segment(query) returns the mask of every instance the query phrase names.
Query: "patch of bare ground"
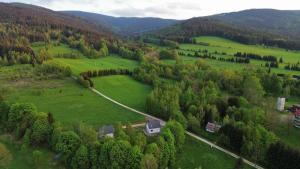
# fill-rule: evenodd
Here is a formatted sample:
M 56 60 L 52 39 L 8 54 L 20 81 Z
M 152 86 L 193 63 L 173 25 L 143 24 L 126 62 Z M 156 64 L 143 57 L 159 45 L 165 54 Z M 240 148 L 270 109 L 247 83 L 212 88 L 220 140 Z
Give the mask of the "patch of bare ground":
M 289 113 L 290 114 L 281 114 L 279 115 L 279 119 L 280 123 L 286 123 L 284 124 L 288 123 L 291 123 L 291 121 L 293 118 L 293 114 Z
M 63 83 L 58 80 L 38 80 L 31 78 L 23 78 L 19 79 L 11 80 L 6 80 L 5 83 L 1 86 L 5 87 L 16 88 L 14 89 L 21 88 L 38 88 L 36 89 L 45 88 L 57 88 L 63 86 Z

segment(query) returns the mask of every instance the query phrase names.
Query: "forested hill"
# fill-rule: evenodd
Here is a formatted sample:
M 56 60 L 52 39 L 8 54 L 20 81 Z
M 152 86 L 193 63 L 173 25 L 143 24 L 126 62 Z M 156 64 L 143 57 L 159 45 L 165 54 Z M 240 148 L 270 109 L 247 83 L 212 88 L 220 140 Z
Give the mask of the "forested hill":
M 103 37 L 107 38 L 111 38 L 113 34 L 109 30 L 102 26 L 94 24 L 84 20 L 74 17 L 58 12 L 53 11 L 48 9 L 36 6 L 19 3 L 0 3 L 0 18 L 1 28 L 4 29 L 4 27 L 8 28 L 8 24 L 11 27 L 10 30 L 14 30 L 14 33 L 28 38 L 31 41 L 38 41 L 44 39 L 45 32 L 48 32 L 50 30 L 55 30 L 64 31 L 71 30 L 87 36 L 85 37 L 91 41 L 102 38 Z
M 81 19 L 44 8 L 36 6 L 18 3 L 0 3 L 0 65 L 29 64 L 35 65 L 36 63 L 40 64 L 51 57 L 47 53 L 46 48 L 40 51 L 37 55 L 32 48 L 32 43 L 37 42 L 42 42 L 50 46 L 53 44 L 57 45 L 61 43 L 67 44 L 71 47 L 79 50 L 87 56 L 99 57 L 107 55 L 107 46 L 111 46 L 114 42 L 121 41 L 118 37 L 104 27 Z
M 62 11 L 62 13 L 66 13 L 75 16 L 82 18 L 95 23 L 105 25 L 110 28 L 111 28 L 117 32 L 122 34 L 129 35 L 137 34 L 145 32 L 151 31 L 169 26 L 179 21 L 175 20 L 169 19 L 154 18 L 150 18 L 126 17 L 116 17 L 104 15 L 93 13 L 78 11 Z
M 150 35 L 156 37 L 170 39 L 178 42 L 187 41 L 191 38 L 195 36 L 207 35 L 214 36 L 218 36 L 236 41 L 247 44 L 263 44 L 271 46 L 278 46 L 283 48 L 292 49 L 300 49 L 300 40 L 296 37 L 299 30 L 300 33 L 300 29 L 296 29 L 297 21 L 292 25 L 292 21 L 288 21 L 284 22 L 284 17 L 279 12 L 280 17 L 275 15 L 271 15 L 265 14 L 258 14 L 252 17 L 252 20 L 260 20 L 255 23 L 250 21 L 248 23 L 247 18 L 239 17 L 241 15 L 246 11 L 236 13 L 194 18 L 183 21 L 171 26 L 162 29 L 157 31 L 153 31 Z M 281 30 L 285 30 L 286 32 L 290 32 L 290 34 L 293 38 L 289 37 L 287 33 L 280 33 L 275 29 Z M 277 24 L 275 24 L 275 17 L 282 21 L 277 21 Z M 267 23 L 270 22 L 271 27 L 263 26 L 269 24 Z M 237 18 L 231 17 L 229 17 L 233 15 Z M 280 29 L 279 25 L 283 25 Z M 295 16 L 294 20 L 298 19 Z M 276 25 L 278 26 L 272 26 L 272 24 Z M 296 13 L 298 11 L 293 11 Z M 237 24 L 231 23 L 233 22 Z M 274 19 L 267 19 L 272 18 Z
M 287 36 L 291 38 L 300 38 L 300 10 L 284 10 L 264 9 L 253 9 L 237 12 L 228 13 L 211 16 L 212 18 L 220 20 L 229 23 L 234 24 L 238 26 L 257 29 L 276 34 Z

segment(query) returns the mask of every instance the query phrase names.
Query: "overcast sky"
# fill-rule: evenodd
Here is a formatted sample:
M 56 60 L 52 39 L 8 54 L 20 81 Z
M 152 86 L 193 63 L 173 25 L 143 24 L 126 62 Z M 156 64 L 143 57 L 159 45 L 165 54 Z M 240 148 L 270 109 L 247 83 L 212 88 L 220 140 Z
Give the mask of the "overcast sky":
M 300 9 L 300 0 L 4 0 L 0 0 L 0 1 L 5 2 L 21 2 L 28 3 L 41 6 L 55 10 L 79 10 L 83 11 L 99 13 L 104 14 L 115 16 L 125 16 L 148 17 L 173 18 L 174 19 L 185 19 L 198 16 L 202 16 L 215 14 L 220 13 L 236 11 L 253 8 L 267 8 L 282 9 L 291 10 Z

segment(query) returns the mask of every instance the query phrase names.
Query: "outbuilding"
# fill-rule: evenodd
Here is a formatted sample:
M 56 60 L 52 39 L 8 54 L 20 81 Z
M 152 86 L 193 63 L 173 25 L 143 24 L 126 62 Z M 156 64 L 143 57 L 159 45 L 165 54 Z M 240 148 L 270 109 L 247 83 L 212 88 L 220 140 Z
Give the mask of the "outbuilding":
M 285 105 L 285 103 L 286 99 L 281 97 L 280 96 L 277 100 L 277 110 L 280 111 L 284 111 Z

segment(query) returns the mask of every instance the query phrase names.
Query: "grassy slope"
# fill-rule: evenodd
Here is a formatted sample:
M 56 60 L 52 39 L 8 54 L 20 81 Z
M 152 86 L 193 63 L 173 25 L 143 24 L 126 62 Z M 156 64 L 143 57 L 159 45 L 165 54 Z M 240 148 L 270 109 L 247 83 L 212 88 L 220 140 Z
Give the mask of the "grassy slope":
M 266 47 L 258 45 L 246 45 L 234 42 L 226 39 L 215 37 L 210 37 L 205 36 L 201 37 L 198 37 L 196 41 L 201 42 L 209 43 L 211 46 L 205 46 L 197 44 L 181 44 L 180 47 L 182 49 L 199 49 L 203 50 L 206 49 L 212 53 L 216 51 L 220 52 L 224 52 L 227 54 L 224 56 L 217 56 L 219 57 L 232 58 L 235 53 L 239 51 L 240 52 L 253 53 L 261 55 L 273 55 L 279 58 L 282 57 L 285 63 L 289 62 L 294 64 L 300 61 L 300 51 L 287 51 L 283 49 L 277 48 Z M 266 63 L 263 61 L 251 60 L 251 65 L 238 64 L 229 62 L 223 62 L 215 60 L 206 59 L 205 61 L 214 67 L 222 69 L 227 68 L 238 70 L 242 69 L 245 67 L 253 66 L 260 67 Z M 284 65 L 282 63 L 279 68 L 273 68 L 271 72 L 278 73 L 282 73 L 296 75 L 300 75 L 300 71 L 289 71 L 284 69 Z M 190 57 L 182 57 L 185 62 L 193 62 L 199 58 Z M 165 61 L 168 63 L 174 63 L 171 61 Z
M 259 45 L 246 45 L 242 44 L 229 40 L 221 38 L 216 37 L 202 36 L 204 37 L 199 37 L 197 38 L 197 42 L 203 42 L 208 43 L 211 45 L 206 48 L 211 51 L 215 51 L 214 49 L 219 50 L 231 55 L 239 51 L 249 53 L 253 53 L 263 55 L 273 55 L 279 58 L 283 57 L 284 61 L 287 62 L 291 62 L 295 63 L 299 61 L 300 61 L 300 51 L 287 51 L 284 49 L 277 48 L 271 47 L 267 47 Z
M 186 142 L 183 148 L 183 152 L 179 155 L 178 160 L 178 166 L 184 169 L 194 169 L 200 166 L 204 169 L 230 169 L 234 168 L 235 163 L 235 159 L 228 155 L 215 149 L 213 149 L 208 145 L 207 145 L 188 136 L 187 135 Z M 250 168 L 248 165 L 246 168 Z
M 10 92 L 8 99 L 12 102 L 28 102 L 33 103 L 37 106 L 39 111 L 49 112 L 53 113 L 56 120 L 69 124 L 74 123 L 81 121 L 96 126 L 113 123 L 118 121 L 123 122 L 136 122 L 145 119 L 141 116 L 115 105 L 99 96 L 84 88 L 75 83 L 73 79 L 66 79 L 64 80 L 52 80 L 42 81 L 30 84 L 30 86 L 16 88 Z
M 61 42 L 61 44 L 57 46 L 53 45 L 49 46 L 48 51 L 50 55 L 54 57 L 58 55 L 70 54 L 74 54 L 80 57 L 84 57 L 84 56 L 79 50 L 70 48 L 67 44 L 62 44 Z M 45 47 L 45 44 L 42 42 L 36 42 L 31 45 L 34 52 L 37 54 L 39 53 L 39 51 Z
M 85 58 L 81 59 L 74 59 L 56 58 L 47 62 L 53 62 L 60 63 L 64 65 L 68 66 L 72 69 L 73 73 L 78 74 L 82 72 L 90 70 L 94 70 L 116 68 L 122 68 L 133 69 L 138 66 L 138 63 L 135 61 L 121 58 L 115 55 L 112 55 L 107 57 L 99 59 L 89 59 Z
M 117 75 L 115 76 L 109 76 L 103 77 L 93 78 L 93 83 L 94 81 L 95 88 L 102 92 L 106 95 L 128 106 L 136 109 L 142 111 L 144 111 L 146 98 L 150 92 L 151 91 L 151 87 L 147 85 L 145 85 L 136 81 L 132 78 L 127 76 L 123 76 Z

